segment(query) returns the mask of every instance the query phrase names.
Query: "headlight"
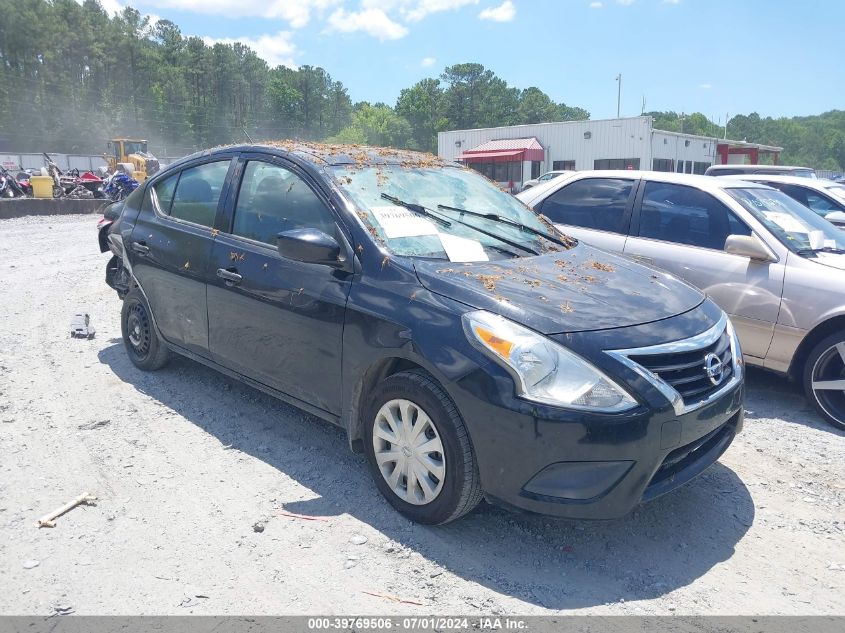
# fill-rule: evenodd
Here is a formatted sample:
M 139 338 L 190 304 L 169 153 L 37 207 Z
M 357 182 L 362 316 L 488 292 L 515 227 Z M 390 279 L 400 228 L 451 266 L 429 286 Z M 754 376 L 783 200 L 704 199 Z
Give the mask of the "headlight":
M 462 320 L 464 329 L 469 341 L 477 348 L 504 366 L 514 376 L 518 395 L 530 400 L 575 409 L 609 412 L 625 411 L 638 405 L 631 395 L 591 364 L 559 344 L 535 332 L 498 315 L 483 311 L 464 313 Z

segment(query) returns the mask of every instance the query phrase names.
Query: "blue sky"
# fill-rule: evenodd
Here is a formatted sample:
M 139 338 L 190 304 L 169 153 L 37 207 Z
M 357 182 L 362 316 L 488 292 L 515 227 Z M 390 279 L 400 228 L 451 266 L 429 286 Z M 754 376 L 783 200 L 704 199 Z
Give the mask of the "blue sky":
M 616 115 L 616 73 L 623 75 L 622 115 L 639 115 L 644 96 L 647 110 L 701 111 L 715 120 L 739 113 L 784 116 L 814 114 L 845 106 L 845 85 L 842 81 L 841 43 L 845 26 L 845 2 L 830 0 L 799 2 L 790 0 L 140 0 L 100 0 L 109 10 L 129 3 L 143 12 L 173 20 L 185 34 L 225 41 L 242 40 L 273 64 L 320 65 L 347 87 L 352 99 L 394 104 L 400 90 L 425 77 L 437 77 L 445 66 L 466 61 L 478 61 L 517 88 L 538 86 L 556 100 L 588 109 L 595 119 Z

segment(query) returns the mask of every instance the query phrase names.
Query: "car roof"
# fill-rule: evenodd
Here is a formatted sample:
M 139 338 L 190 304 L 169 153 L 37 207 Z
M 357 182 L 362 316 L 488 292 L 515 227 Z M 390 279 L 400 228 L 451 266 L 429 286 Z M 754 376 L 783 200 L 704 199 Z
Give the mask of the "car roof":
M 720 179 L 729 179 L 751 181 L 765 181 L 804 186 L 816 189 L 823 189 L 833 186 L 840 187 L 844 184 L 832 180 L 816 178 L 816 179 L 797 176 L 792 176 L 776 174 L 751 174 L 735 174 L 719 176 Z
M 786 170 L 815 171 L 814 168 L 802 166 L 776 165 L 744 164 L 724 164 L 720 165 L 711 165 L 708 169 L 708 171 L 719 171 L 733 169 L 744 171 L 748 171 L 752 173 L 756 170 L 764 169 L 779 170 Z
M 671 183 L 691 186 L 710 193 L 716 193 L 727 189 L 744 188 L 759 188 L 772 189 L 766 185 L 746 180 L 733 180 L 727 178 L 669 172 L 638 170 L 585 170 L 574 172 L 568 176 L 550 180 L 516 194 L 517 198 L 529 205 L 533 205 L 572 182 L 586 178 L 608 178 L 647 179 L 651 181 Z
M 255 143 L 219 146 L 187 156 L 169 167 L 203 156 L 211 156 L 218 153 L 245 152 L 263 152 L 292 156 L 315 167 L 349 165 L 365 166 L 382 165 L 399 165 L 405 167 L 444 167 L 448 166 L 463 167 L 458 163 L 446 160 L 429 153 L 386 147 L 379 147 L 351 144 L 340 144 L 322 143 L 294 140 L 280 140 L 276 141 L 263 141 Z
M 721 189 L 743 187 L 748 187 L 749 180 L 718 178 L 694 174 L 641 170 L 585 170 L 574 173 L 571 178 L 588 176 L 592 177 L 648 179 L 649 180 L 694 186 L 703 190 L 711 191 Z M 757 185 L 763 187 L 766 185 Z

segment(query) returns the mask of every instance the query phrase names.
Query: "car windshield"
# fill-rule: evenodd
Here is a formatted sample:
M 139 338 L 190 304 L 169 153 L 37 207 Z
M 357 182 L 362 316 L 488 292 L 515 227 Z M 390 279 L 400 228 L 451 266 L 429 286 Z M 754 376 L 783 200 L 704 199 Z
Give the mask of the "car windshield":
M 781 242 L 792 251 L 801 254 L 812 254 L 812 251 L 845 249 L 845 233 L 781 191 L 765 188 L 727 188 L 726 192 L 735 199 L 759 221 Z
M 355 204 L 359 215 L 375 238 L 396 255 L 445 259 L 453 261 L 481 261 L 524 256 L 562 250 L 562 247 L 532 233 L 506 223 L 442 208 L 463 209 L 474 213 L 495 214 L 538 231 L 561 237 L 551 225 L 546 223 L 514 197 L 498 188 L 484 177 L 470 170 L 458 167 L 422 167 L 391 165 L 366 166 L 345 165 L 332 168 L 337 183 Z M 436 215 L 446 222 L 422 216 L 400 205 L 398 201 L 424 207 L 425 212 Z M 483 232 L 472 229 L 467 224 L 479 227 Z M 393 197 L 393 201 L 385 200 L 382 195 Z

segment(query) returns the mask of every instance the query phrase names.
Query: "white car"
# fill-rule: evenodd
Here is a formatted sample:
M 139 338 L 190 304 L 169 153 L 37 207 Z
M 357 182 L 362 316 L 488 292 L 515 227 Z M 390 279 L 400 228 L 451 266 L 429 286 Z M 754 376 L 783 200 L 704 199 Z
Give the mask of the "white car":
M 729 315 L 740 339 L 745 361 L 792 377 L 803 385 L 808 398 L 830 423 L 845 430 L 845 233 L 781 191 L 757 182 L 739 179 L 643 171 L 585 171 L 517 193 L 517 198 L 552 221 L 561 231 L 593 245 L 663 269 L 702 289 Z M 679 369 L 668 365 L 663 371 Z
M 576 173 L 571 170 L 553 170 L 545 173 L 538 178 L 526 181 L 523 185 L 522 192 L 538 185 L 555 179 L 561 176 Z
M 793 176 L 761 174 L 748 174 L 742 175 L 723 176 L 724 178 L 741 179 L 761 183 L 779 189 L 792 198 L 803 204 L 825 219 L 841 228 L 845 228 L 845 183 L 824 179 L 815 179 Z

